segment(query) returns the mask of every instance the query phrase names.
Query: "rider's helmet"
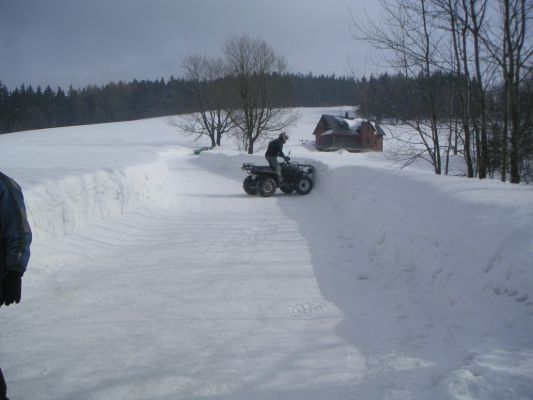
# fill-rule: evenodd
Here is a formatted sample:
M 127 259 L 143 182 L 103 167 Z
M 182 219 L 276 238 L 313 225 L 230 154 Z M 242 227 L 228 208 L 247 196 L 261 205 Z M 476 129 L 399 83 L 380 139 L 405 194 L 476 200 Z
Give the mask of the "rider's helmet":
M 280 139 L 284 142 L 282 143 L 286 143 L 288 139 L 289 139 L 287 134 L 285 132 L 281 132 L 279 135 L 279 139 Z

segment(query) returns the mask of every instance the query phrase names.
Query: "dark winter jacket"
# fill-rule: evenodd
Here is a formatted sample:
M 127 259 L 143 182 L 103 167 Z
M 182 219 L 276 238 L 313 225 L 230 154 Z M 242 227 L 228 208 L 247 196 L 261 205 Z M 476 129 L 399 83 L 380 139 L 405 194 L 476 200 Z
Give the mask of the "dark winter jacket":
M 25 272 L 30 256 L 30 246 L 32 239 L 32 234 L 27 219 L 23 196 L 20 186 L 12 179 L 0 172 L 0 282 L 8 270 L 23 273 Z
M 266 154 L 265 152 L 265 157 L 285 157 L 285 156 L 283 152 L 283 143 L 282 139 L 278 138 L 271 141 L 270 142 L 267 149 Z

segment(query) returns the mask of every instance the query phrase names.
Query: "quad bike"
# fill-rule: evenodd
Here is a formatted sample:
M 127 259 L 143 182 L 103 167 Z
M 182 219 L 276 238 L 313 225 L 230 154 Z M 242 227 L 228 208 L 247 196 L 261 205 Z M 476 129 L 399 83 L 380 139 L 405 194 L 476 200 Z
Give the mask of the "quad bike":
M 301 195 L 307 194 L 312 190 L 315 170 L 314 166 L 307 164 L 303 164 L 291 162 L 289 157 L 285 157 L 285 161 L 280 163 L 282 180 L 280 180 L 275 171 L 269 166 L 257 166 L 252 163 L 244 163 L 241 168 L 247 171 L 249 175 L 244 179 L 243 186 L 245 192 L 250 195 L 254 195 L 259 194 L 264 197 L 268 197 L 273 196 L 278 186 L 282 192 L 289 194 L 294 191 Z

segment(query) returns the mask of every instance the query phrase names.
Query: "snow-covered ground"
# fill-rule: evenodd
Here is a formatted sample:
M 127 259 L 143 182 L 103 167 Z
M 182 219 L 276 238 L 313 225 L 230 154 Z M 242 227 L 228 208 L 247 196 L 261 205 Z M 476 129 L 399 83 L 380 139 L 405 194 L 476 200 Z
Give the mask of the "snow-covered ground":
M 301 120 L 289 131 L 291 158 L 314 163 L 318 171 L 316 186 L 308 196 L 276 194 L 273 198 L 250 197 L 243 192 L 241 162 L 266 163 L 261 154 L 250 156 L 236 150 L 229 139 L 222 148 L 193 156 L 192 149 L 207 145 L 206 141 L 195 142 L 168 124 L 168 118 L 17 133 L 0 136 L 0 170 L 16 179 L 23 188 L 34 236 L 30 266 L 24 278 L 23 301 L 19 305 L 0 308 L 0 361 L 12 400 L 33 399 L 207 399 L 298 399 L 421 399 L 533 399 L 533 187 L 434 175 L 428 168 L 400 169 L 386 154 L 395 144 L 387 137 L 383 154 L 320 153 L 299 140 L 313 140 L 312 132 L 322 112 L 343 115 L 341 108 L 300 110 Z

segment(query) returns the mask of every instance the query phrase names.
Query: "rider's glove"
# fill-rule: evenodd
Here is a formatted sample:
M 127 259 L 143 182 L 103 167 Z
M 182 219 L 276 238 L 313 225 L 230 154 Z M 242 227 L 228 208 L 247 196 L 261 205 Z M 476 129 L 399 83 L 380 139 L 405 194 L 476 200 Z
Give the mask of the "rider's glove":
M 21 299 L 21 282 L 22 274 L 18 272 L 13 271 L 9 271 L 2 281 L 2 287 L 0 290 L 0 306 L 4 305 L 8 306 L 13 303 L 19 303 Z

